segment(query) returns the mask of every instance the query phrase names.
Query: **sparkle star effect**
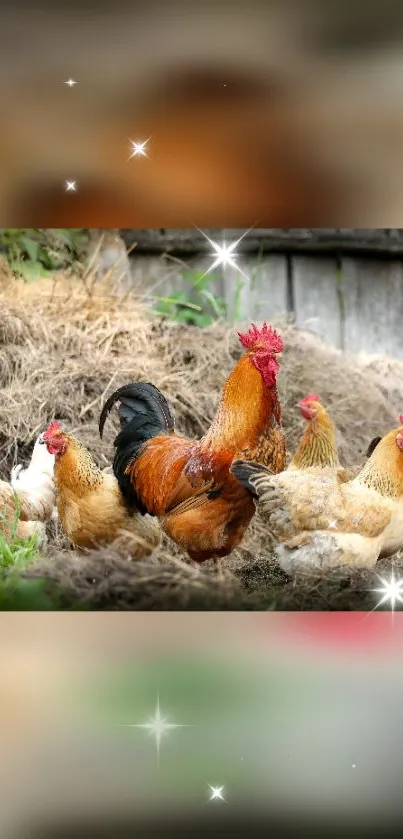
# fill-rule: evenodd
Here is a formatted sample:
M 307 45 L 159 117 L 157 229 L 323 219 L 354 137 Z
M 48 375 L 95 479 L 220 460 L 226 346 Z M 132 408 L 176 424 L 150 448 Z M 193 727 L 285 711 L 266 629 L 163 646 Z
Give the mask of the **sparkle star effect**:
M 337 521 L 335 520 L 329 520 L 328 525 L 328 529 L 335 529 L 337 525 Z
M 217 800 L 225 801 L 223 793 L 224 791 L 224 786 L 219 787 L 215 787 L 211 785 L 209 785 L 210 791 L 210 801 Z
M 155 736 L 156 747 L 157 751 L 157 764 L 159 768 L 160 747 L 162 736 L 170 731 L 171 729 L 183 727 L 193 727 L 192 725 L 182 724 L 177 724 L 169 723 L 161 714 L 159 699 L 159 695 L 158 695 L 154 717 L 147 723 L 139 724 L 132 724 L 120 726 L 120 727 L 141 728 L 149 731 L 150 734 Z
M 213 255 L 215 258 L 210 267 L 204 272 L 203 277 L 210 273 L 219 266 L 227 267 L 228 266 L 237 270 L 246 280 L 250 279 L 247 276 L 239 266 L 236 261 L 237 258 L 236 249 L 239 244 L 253 228 L 247 230 L 235 241 L 229 244 L 223 240 L 221 244 L 214 241 L 201 230 L 196 228 L 204 237 L 213 248 Z
M 385 603 L 390 601 L 391 611 L 394 612 L 396 603 L 403 604 L 403 579 L 395 579 L 393 570 L 389 580 L 383 578 L 378 575 L 379 580 L 382 584 L 382 588 L 374 589 L 374 591 L 383 595 L 377 604 L 375 608 L 378 608 Z
M 71 88 L 78 83 L 76 81 L 72 79 L 69 79 L 63 83 L 65 84 Z
M 65 188 L 67 192 L 72 191 L 76 191 L 76 181 L 68 181 L 68 179 L 65 183 Z
M 129 160 L 134 157 L 141 156 L 148 157 L 146 149 L 148 143 L 151 138 L 151 136 L 144 141 L 136 141 L 130 140 L 131 146 L 132 146 L 131 153 L 128 159 Z

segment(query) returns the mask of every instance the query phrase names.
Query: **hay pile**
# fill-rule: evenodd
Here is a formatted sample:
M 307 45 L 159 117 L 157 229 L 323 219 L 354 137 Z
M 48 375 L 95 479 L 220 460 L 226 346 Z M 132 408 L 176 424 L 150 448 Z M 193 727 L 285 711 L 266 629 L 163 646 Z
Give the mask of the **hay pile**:
M 213 416 L 224 379 L 242 353 L 234 328 L 218 324 L 203 330 L 161 320 L 146 310 L 140 299 L 111 297 L 101 284 L 89 294 L 82 282 L 61 277 L 26 285 L 11 279 L 5 267 L 0 267 L 0 478 L 8 479 L 11 466 L 29 458 L 36 435 L 53 419 L 57 419 L 87 446 L 102 469 L 112 461 L 116 419 L 107 421 L 103 442 L 98 436 L 98 418 L 105 395 L 127 381 L 139 379 L 153 382 L 166 394 L 172 405 L 179 431 L 198 438 L 207 428 Z M 245 595 L 250 608 L 254 608 L 264 595 L 265 608 L 332 608 L 357 608 L 337 599 L 347 586 L 338 583 L 330 604 L 325 605 L 327 594 L 318 594 L 319 581 L 307 584 L 307 590 L 289 583 L 273 561 L 264 527 L 256 516 L 240 550 L 221 563 L 219 573 L 208 563 L 202 570 L 183 565 L 179 550 L 166 541 L 153 559 L 130 565 L 110 549 L 83 560 L 67 549 L 59 534 L 51 533 L 47 556 L 29 573 L 41 573 L 71 589 L 71 596 L 82 596 L 101 608 L 164 608 L 213 608 L 245 608 Z M 316 391 L 330 411 L 338 429 L 341 458 L 348 468 L 360 466 L 371 437 L 385 433 L 396 424 L 398 414 L 403 410 L 403 363 L 388 359 L 360 359 L 346 356 L 288 325 L 281 326 L 285 345 L 279 382 L 287 444 L 290 452 L 298 441 L 303 423 L 294 405 L 306 393 Z

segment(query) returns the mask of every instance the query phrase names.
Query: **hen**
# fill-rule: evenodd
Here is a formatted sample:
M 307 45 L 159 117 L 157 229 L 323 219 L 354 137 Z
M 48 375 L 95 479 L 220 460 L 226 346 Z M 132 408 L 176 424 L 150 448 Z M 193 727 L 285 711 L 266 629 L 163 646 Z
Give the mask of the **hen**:
M 398 427 L 382 438 L 355 479 L 341 484 L 335 473 L 317 474 L 294 471 L 286 471 L 274 477 L 261 465 L 239 460 L 232 464 L 231 471 L 237 478 L 259 501 L 259 508 L 277 542 L 276 553 L 280 566 L 288 575 L 306 570 L 330 568 L 345 565 L 373 567 L 379 556 L 392 555 L 403 543 L 403 427 Z M 403 415 L 398 419 L 403 425 Z
M 312 394 L 305 397 L 298 403 L 303 417 L 307 423 L 299 444 L 288 466 L 286 471 L 303 470 L 330 469 L 336 471 L 340 481 L 346 481 L 351 479 L 352 475 L 341 466 L 337 449 L 335 428 L 325 408 L 320 402 L 318 394 Z
M 124 495 L 131 505 L 160 519 L 164 532 L 197 562 L 226 556 L 239 544 L 255 512 L 255 505 L 251 494 L 241 486 L 228 471 L 234 456 L 255 459 L 269 466 L 274 473 L 280 472 L 285 466 L 285 443 L 280 424 L 281 418 L 276 382 L 279 365 L 275 355 L 282 351 L 283 342 L 273 329 L 264 324 L 260 331 L 254 324 L 246 334 L 237 333 L 245 352 L 232 371 L 224 385 L 221 400 L 209 430 L 201 440 L 194 440 L 180 436 L 174 431 L 174 420 L 167 400 L 155 386 L 147 383 L 135 383 L 124 386 L 109 397 L 101 413 L 100 422 L 101 437 L 106 418 L 115 402 L 120 401 L 119 411 L 121 430 L 115 441 L 114 472 Z
M 151 554 L 154 548 L 158 546 L 161 538 L 160 527 L 149 517 L 143 517 L 129 509 L 114 476 L 103 473 L 96 465 L 90 454 L 84 446 L 72 436 L 64 432 L 57 422 L 52 422 L 43 435 L 49 453 L 55 456 L 54 476 L 56 491 L 56 503 L 60 524 L 65 534 L 72 544 L 80 550 L 95 548 L 119 540 L 132 558 L 138 558 Z
M 40 434 L 36 440 L 29 465 L 24 469 L 22 464 L 18 464 L 12 468 L 10 480 L 11 486 L 16 490 L 23 489 L 28 491 L 32 488 L 38 488 L 38 480 L 40 486 L 41 474 L 47 481 L 50 477 L 53 483 L 54 462 L 55 458 L 48 451 L 43 438 L 43 434 Z M 55 507 L 52 512 L 52 519 L 57 520 L 57 511 Z
M 37 486 L 38 480 L 38 473 L 46 474 L 53 478 L 54 462 L 54 456 L 49 453 L 43 439 L 42 433 L 38 437 L 35 443 L 29 466 L 24 469 L 22 464 L 18 464 L 12 468 L 10 482 L 14 489 L 29 489 L 33 486 Z
M 53 481 L 49 475 L 37 472 L 37 485 L 32 481 L 29 489 L 14 490 L 10 483 L 0 480 L 0 508 L 1 512 L 0 523 L 0 531 L 7 540 L 12 537 L 13 529 L 17 538 L 26 539 L 36 534 L 40 543 L 46 541 L 46 528 L 45 524 L 51 517 L 54 505 L 55 495 Z M 18 521 L 14 530 L 14 524 L 18 513 Z
M 382 438 L 381 436 L 376 436 L 378 437 L 373 438 L 369 445 L 366 453 L 366 457 L 369 458 L 370 457 Z

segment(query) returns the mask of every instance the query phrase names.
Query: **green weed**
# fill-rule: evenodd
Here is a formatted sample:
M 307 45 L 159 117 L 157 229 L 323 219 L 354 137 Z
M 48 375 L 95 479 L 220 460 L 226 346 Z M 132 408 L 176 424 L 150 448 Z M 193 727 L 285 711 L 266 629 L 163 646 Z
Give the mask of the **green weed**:
M 157 313 L 175 321 L 201 327 L 205 327 L 218 320 L 224 319 L 226 315 L 226 303 L 224 299 L 215 295 L 210 288 L 216 278 L 212 275 L 205 275 L 202 271 L 194 273 L 187 272 L 183 274 L 183 279 L 190 288 L 166 297 L 155 297 L 156 304 L 155 309 Z

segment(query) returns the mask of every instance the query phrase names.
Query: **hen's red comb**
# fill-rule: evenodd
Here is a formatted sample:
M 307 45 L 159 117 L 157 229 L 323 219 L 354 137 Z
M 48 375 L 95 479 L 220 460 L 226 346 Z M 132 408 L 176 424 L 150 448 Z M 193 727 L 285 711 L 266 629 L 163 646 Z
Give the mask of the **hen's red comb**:
M 283 349 L 283 342 L 281 337 L 276 333 L 274 329 L 265 322 L 260 330 L 254 323 L 246 333 L 242 333 L 238 332 L 238 336 L 242 345 L 246 349 L 252 349 L 256 343 L 260 343 L 264 344 L 267 350 L 273 353 L 280 353 Z
M 302 398 L 298 404 L 303 405 L 309 402 L 320 402 L 320 398 L 318 394 L 311 394 Z
M 399 416 L 399 421 L 403 426 L 403 414 Z
M 56 432 L 61 430 L 61 427 L 59 423 L 55 421 L 53 421 L 48 427 L 44 433 L 43 437 L 46 439 L 50 437 Z

